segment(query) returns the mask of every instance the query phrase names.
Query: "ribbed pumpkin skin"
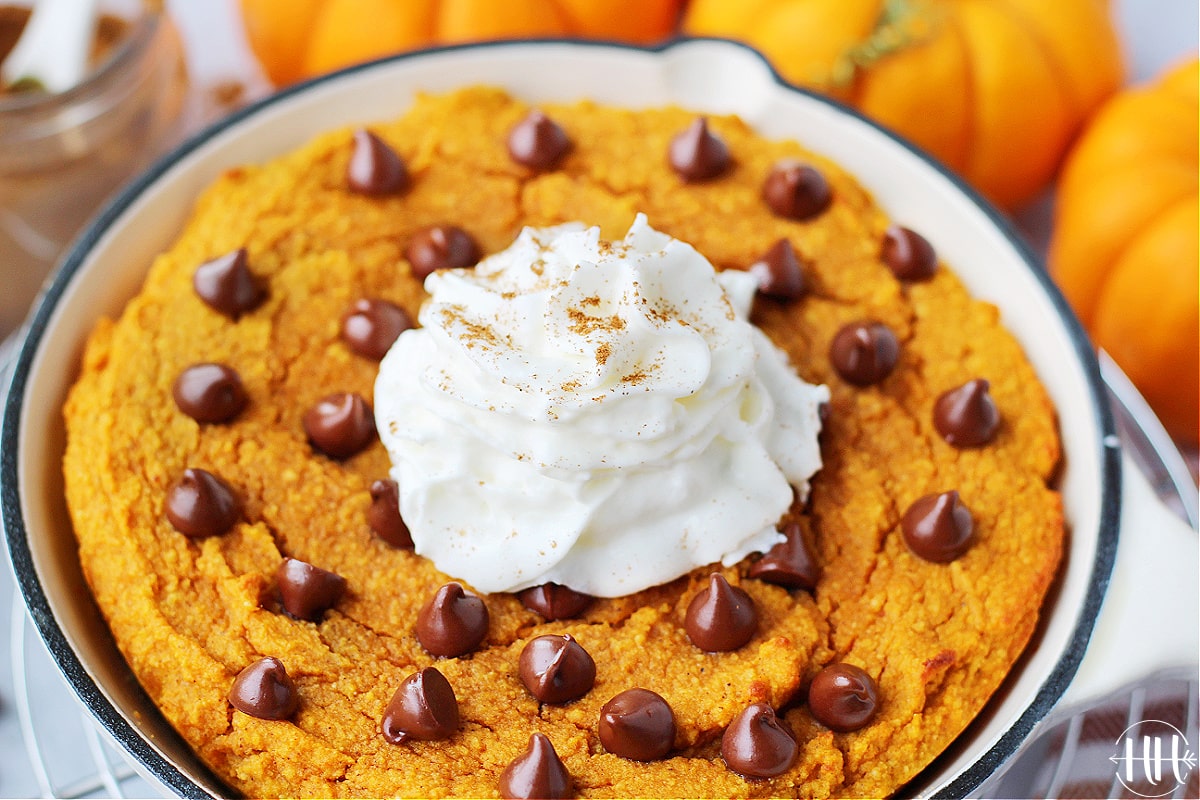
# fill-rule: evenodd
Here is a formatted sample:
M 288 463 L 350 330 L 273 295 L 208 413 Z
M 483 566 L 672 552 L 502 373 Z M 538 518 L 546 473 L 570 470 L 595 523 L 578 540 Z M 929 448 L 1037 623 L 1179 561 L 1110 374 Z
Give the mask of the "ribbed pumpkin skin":
M 1200 61 L 1193 60 L 1172 70 L 1148 86 L 1126 89 L 1103 106 L 1081 137 L 1065 163 L 1056 198 L 1055 219 L 1049 253 L 1050 270 L 1099 347 L 1109 352 L 1142 392 L 1175 438 L 1195 444 L 1200 426 L 1200 164 Z
M 268 76 L 278 87 L 362 61 L 422 47 L 474 41 L 528 37 L 565 37 L 624 41 L 639 44 L 657 44 L 675 33 L 684 0 L 240 0 L 248 40 Z
M 1092 110 L 1121 85 L 1123 73 L 1117 35 L 1105 0 L 752 0 L 691 0 L 684 18 L 684 32 L 738 39 L 760 49 L 787 80 L 846 101 L 939 158 L 1002 207 L 1014 208 L 1033 198 L 1051 182 L 1071 140 Z

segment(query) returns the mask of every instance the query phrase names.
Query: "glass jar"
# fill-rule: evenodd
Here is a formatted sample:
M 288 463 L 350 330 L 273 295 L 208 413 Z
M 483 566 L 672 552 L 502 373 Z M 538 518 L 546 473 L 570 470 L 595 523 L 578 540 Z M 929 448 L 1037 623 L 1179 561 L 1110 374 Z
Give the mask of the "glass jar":
M 102 4 L 102 12 L 123 26 L 120 37 L 80 85 L 59 94 L 19 93 L 0 95 L 0 288 L 0 340 L 20 324 L 49 272 L 77 233 L 114 190 L 179 139 L 187 86 L 181 43 L 161 4 L 148 1 Z M 1 0 L 0 6 L 15 5 Z

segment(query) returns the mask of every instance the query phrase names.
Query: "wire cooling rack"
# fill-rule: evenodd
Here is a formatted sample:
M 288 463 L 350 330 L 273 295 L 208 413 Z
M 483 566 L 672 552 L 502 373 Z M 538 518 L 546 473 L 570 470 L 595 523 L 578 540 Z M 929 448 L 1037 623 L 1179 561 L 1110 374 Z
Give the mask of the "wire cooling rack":
M 0 607 L 11 590 L 9 665 L 0 664 L 0 797 L 111 798 L 170 797 L 166 787 L 142 771 L 77 700 L 31 625 L 10 570 L 0 570 Z M 1173 720 L 1193 744 L 1200 743 L 1197 731 L 1198 683 L 1195 671 L 1153 675 L 1085 710 L 1051 719 L 1008 767 L 980 788 L 980 797 L 1115 797 L 1127 794 L 1117 781 L 1111 761 L 1113 743 L 1130 724 L 1144 718 Z M 1190 471 L 1163 428 L 1118 367 L 1102 354 L 1100 367 L 1112 397 L 1122 440 L 1161 498 L 1193 527 L 1197 528 L 1197 492 Z M 8 389 L 8 370 L 18 335 L 0 343 L 0 399 Z M 1200 769 L 1192 769 L 1188 780 L 1163 797 L 1200 797 Z M 5 687 L 8 668 L 11 672 L 11 704 Z
M 165 797 L 169 793 L 156 781 L 142 777 L 126 755 L 77 700 L 30 623 L 10 568 L 0 566 L 0 621 L 8 616 L 8 647 L 0 636 L 0 653 L 7 649 L 9 659 L 0 658 L 0 797 L 98 798 L 103 797 Z M 0 402 L 8 394 L 9 370 L 23 333 L 19 331 L 0 343 Z
M 30 768 L 25 781 L 40 797 L 73 798 L 127 797 L 142 798 L 170 796 L 165 787 L 139 773 L 127 756 L 79 703 L 63 679 L 29 622 L 19 592 L 14 590 L 11 612 L 10 640 L 14 703 L 20 733 Z M 33 796 L 22 791 L 18 796 Z

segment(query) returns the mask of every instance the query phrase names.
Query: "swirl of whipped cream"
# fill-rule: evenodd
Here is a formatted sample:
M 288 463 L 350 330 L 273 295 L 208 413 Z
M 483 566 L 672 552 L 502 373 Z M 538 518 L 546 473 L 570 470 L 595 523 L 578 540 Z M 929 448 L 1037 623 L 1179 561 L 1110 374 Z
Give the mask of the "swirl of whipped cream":
M 829 391 L 798 379 L 783 353 L 747 320 L 756 285 L 753 276 L 737 271 L 718 272 L 693 247 L 652 229 L 640 214 L 622 242 L 600 241 L 599 229 L 575 224 L 523 231 L 513 245 L 468 269 L 435 272 L 424 283 L 430 296 L 419 316 L 422 327 L 404 332 L 381 363 L 375 389 L 375 414 L 400 490 L 400 507 L 419 554 L 481 592 L 515 591 L 551 581 L 600 597 L 622 596 L 671 580 L 697 567 L 719 561 L 729 564 L 782 540 L 774 525 L 820 465 L 818 407 Z

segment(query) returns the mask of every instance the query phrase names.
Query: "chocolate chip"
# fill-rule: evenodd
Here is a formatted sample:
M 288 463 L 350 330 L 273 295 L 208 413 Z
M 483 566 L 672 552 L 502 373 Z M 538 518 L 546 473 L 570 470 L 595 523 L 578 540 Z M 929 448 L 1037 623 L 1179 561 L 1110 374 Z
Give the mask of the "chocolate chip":
M 280 660 L 273 657 L 265 657 L 244 668 L 235 678 L 228 695 L 229 702 L 238 710 L 253 717 L 269 720 L 283 720 L 291 717 L 297 708 L 299 699 L 294 683 Z
M 475 650 L 482 642 L 488 631 L 489 613 L 484 601 L 478 597 L 467 593 L 460 584 L 452 582 L 442 586 L 421 610 L 416 623 L 416 636 L 423 648 L 434 656 L 456 657 Z
M 555 705 L 562 704 L 578 699 L 588 693 L 594 685 L 596 670 L 594 661 L 584 648 L 570 635 L 543 635 L 530 640 L 523 649 L 519 659 L 519 672 L 522 682 L 533 696 L 541 702 Z
M 520 602 L 527 608 L 539 614 L 549 621 L 572 618 L 578 615 L 590 605 L 594 598 L 589 595 L 577 592 L 565 586 L 555 583 L 547 583 L 518 592 L 517 596 Z
M 571 148 L 571 142 L 562 128 L 541 111 L 534 108 L 510 130 L 507 139 L 507 146 L 510 157 L 516 162 L 537 171 L 547 171 L 556 168 Z
M 686 632 L 692 643 L 704 651 L 719 652 L 736 650 L 746 644 L 753 636 L 757 627 L 757 612 L 751 597 L 741 589 L 730 585 L 721 573 L 711 573 L 708 587 L 698 592 L 690 602 L 686 613 L 685 624 Z
M 411 266 L 412 275 L 419 280 L 423 280 L 434 271 L 441 269 L 461 268 L 473 266 L 480 258 L 479 248 L 470 235 L 460 228 L 453 226 L 432 226 L 417 232 L 406 246 L 405 255 Z
M 946 392 L 939 396 L 935 403 L 933 418 L 935 427 L 947 443 L 960 448 L 980 446 L 989 443 L 994 437 L 998 429 L 1000 420 L 998 408 L 989 394 L 990 383 L 984 379 L 974 379 L 959 387 Z
M 353 150 L 347 167 L 346 178 L 349 188 L 354 192 L 375 196 L 403 192 L 409 185 L 409 177 L 405 164 L 396 151 L 375 134 L 365 129 L 359 129 L 353 133 Z
M 414 546 L 410 531 L 401 516 L 399 507 L 398 484 L 392 480 L 375 480 L 370 487 L 372 503 L 367 510 L 367 522 L 372 531 L 381 539 L 392 546 L 401 549 L 412 550 Z
M 901 520 L 901 528 L 904 540 L 911 551 L 924 560 L 939 563 L 948 563 L 960 557 L 970 548 L 973 540 L 973 518 L 971 512 L 961 501 L 957 490 L 943 493 L 926 495 L 915 501 L 906 511 Z
M 324 612 L 336 604 L 346 589 L 346 579 L 336 574 L 293 558 L 287 558 L 277 568 L 276 577 L 284 610 L 295 618 L 312 621 L 318 621 Z
M 820 214 L 828 208 L 832 199 L 832 191 L 824 176 L 812 166 L 793 161 L 781 161 L 773 167 L 762 187 L 762 196 L 767 205 L 776 215 L 799 221 L 807 220 Z
M 266 293 L 249 270 L 247 251 L 243 247 L 235 251 L 208 261 L 198 267 L 193 276 L 193 287 L 199 298 L 215 310 L 235 320 L 242 314 L 255 308 L 265 299 Z
M 835 731 L 846 732 L 857 730 L 866 725 L 874 716 L 878 705 L 877 690 L 874 680 L 861 668 L 847 663 L 834 663 L 821 670 L 813 679 L 808 692 L 808 705 L 811 714 L 818 722 Z
M 887 326 L 877 322 L 855 322 L 844 326 L 834 335 L 829 352 L 830 362 L 843 379 L 856 386 L 866 386 L 880 382 L 892 372 L 899 358 L 899 343 L 895 335 Z
M 168 490 L 165 512 L 170 523 L 180 532 L 189 537 L 198 538 L 221 535 L 233 527 L 240 517 L 241 512 L 240 503 L 232 488 L 224 481 L 206 470 L 188 467 L 183 473 L 179 481 Z
M 305 413 L 302 420 L 305 431 L 311 443 L 318 450 L 333 459 L 345 459 L 365 449 L 375 439 L 375 427 L 371 408 L 361 396 L 355 393 L 337 393 L 323 398 Z
M 788 301 L 797 299 L 805 293 L 807 287 L 802 265 L 790 241 L 782 237 L 766 251 L 760 260 L 751 264 L 748 270 L 757 280 L 759 293 L 781 300 Z
M 935 274 L 937 267 L 937 256 L 931 244 L 921 235 L 907 228 L 897 225 L 892 225 L 886 230 L 881 249 L 881 258 L 899 280 L 920 281 L 929 279 Z
M 400 744 L 409 739 L 428 741 L 447 739 L 456 733 L 460 726 L 460 715 L 456 696 L 448 680 L 437 670 L 432 667 L 427 667 L 405 678 L 385 710 L 381 727 L 384 738 L 394 744 Z
M 190 366 L 180 373 L 173 386 L 172 394 L 177 406 L 188 416 L 201 423 L 225 423 L 236 417 L 247 405 L 248 397 L 237 372 L 226 365 L 213 363 L 203 363 Z
M 642 688 L 633 688 L 620 693 L 611 699 L 601 707 L 598 730 L 600 741 L 607 751 L 624 758 L 637 761 L 647 762 L 664 758 L 673 748 L 676 728 L 673 712 L 668 703 L 658 693 Z
M 498 787 L 502 797 L 522 800 L 536 798 L 540 800 L 553 800 L 570 797 L 572 791 L 571 778 L 549 739 L 542 733 L 533 733 L 530 738 L 527 749 L 507 766 L 501 775 Z
M 381 360 L 402 332 L 413 327 L 412 319 L 407 312 L 392 303 L 378 299 L 364 298 L 356 301 L 342 319 L 341 337 L 350 349 L 357 354 L 376 361 Z
M 682 179 L 688 182 L 700 182 L 710 180 L 720 175 L 727 170 L 732 162 L 728 147 L 722 139 L 710 132 L 706 117 L 698 117 L 688 128 L 671 139 L 668 150 L 668 159 L 671 166 Z
M 787 771 L 794 761 L 799 749 L 792 734 L 770 705 L 763 703 L 754 703 L 738 714 L 724 732 L 721 745 L 722 756 L 728 768 L 746 778 L 767 778 L 777 776 Z
M 799 524 L 794 522 L 784 527 L 785 541 L 776 544 L 760 559 L 751 565 L 747 573 L 749 577 L 794 589 L 813 590 L 819 577 L 819 570 L 816 561 L 803 537 Z

